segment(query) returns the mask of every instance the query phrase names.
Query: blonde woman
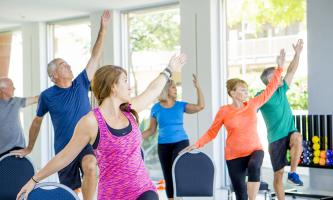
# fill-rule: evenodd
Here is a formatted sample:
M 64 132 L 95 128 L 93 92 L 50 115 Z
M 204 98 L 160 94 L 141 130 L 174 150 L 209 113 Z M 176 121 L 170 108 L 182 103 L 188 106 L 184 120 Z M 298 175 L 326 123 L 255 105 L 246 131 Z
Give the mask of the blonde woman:
M 273 77 L 263 92 L 258 96 L 248 99 L 248 86 L 246 82 L 240 79 L 231 79 L 227 81 L 227 88 L 228 94 L 232 99 L 232 103 L 221 107 L 216 115 L 213 123 L 207 132 L 193 145 L 187 148 L 183 151 L 190 151 L 194 149 L 201 148 L 216 137 L 223 124 L 227 131 L 227 135 L 225 151 L 225 156 L 230 178 L 235 191 L 237 200 L 255 200 L 260 184 L 260 170 L 264 155 L 263 149 L 257 132 L 257 111 L 264 103 L 268 101 L 278 87 L 285 59 L 285 53 L 282 49 L 277 59 L 278 68 L 275 69 Z M 245 180 L 246 174 L 248 177 L 248 184 Z
M 169 199 L 173 199 L 172 165 L 175 158 L 176 158 L 180 151 L 189 145 L 189 140 L 183 125 L 183 117 L 184 113 L 192 114 L 201 111 L 205 106 L 204 97 L 196 76 L 193 73 L 193 82 L 197 95 L 197 103 L 193 104 L 187 102 L 177 101 L 177 90 L 175 82 L 173 80 L 169 80 L 163 90 L 159 98 L 159 100 L 152 108 L 149 128 L 143 132 L 143 138 L 145 139 L 156 133 L 157 126 L 159 127 L 158 134 L 158 153 L 165 181 L 166 181 L 166 192 Z

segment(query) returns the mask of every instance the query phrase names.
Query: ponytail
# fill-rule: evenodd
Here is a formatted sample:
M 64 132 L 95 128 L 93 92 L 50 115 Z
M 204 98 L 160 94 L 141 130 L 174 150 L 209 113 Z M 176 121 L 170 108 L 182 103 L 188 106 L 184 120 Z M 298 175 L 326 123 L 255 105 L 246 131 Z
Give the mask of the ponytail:
M 120 105 L 120 109 L 121 111 L 131 113 L 133 116 L 134 114 L 135 120 L 139 125 L 139 118 L 138 114 L 135 110 L 131 108 L 131 104 L 127 103 L 124 103 Z

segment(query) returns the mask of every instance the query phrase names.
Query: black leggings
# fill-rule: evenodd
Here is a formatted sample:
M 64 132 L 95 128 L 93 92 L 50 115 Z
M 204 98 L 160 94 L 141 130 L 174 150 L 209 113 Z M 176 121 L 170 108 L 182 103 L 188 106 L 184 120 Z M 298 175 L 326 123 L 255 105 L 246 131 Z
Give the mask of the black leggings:
M 229 173 L 230 178 L 236 195 L 236 199 L 239 200 L 246 200 L 248 199 L 247 190 L 247 186 L 245 178 L 248 176 L 248 182 L 260 182 L 260 169 L 263 161 L 264 153 L 262 150 L 257 150 L 259 151 L 255 151 L 250 155 L 248 156 L 226 161 Z
M 138 200 L 158 200 L 159 198 L 156 192 L 150 190 L 148 191 L 147 191 L 141 194 L 137 199 Z
M 174 198 L 173 189 L 172 168 L 173 162 L 178 155 L 180 151 L 184 149 L 185 147 L 189 146 L 189 140 L 185 140 L 178 142 L 174 143 L 162 144 L 158 144 L 158 153 L 164 177 L 166 184 L 166 189 L 167 197 L 169 198 Z

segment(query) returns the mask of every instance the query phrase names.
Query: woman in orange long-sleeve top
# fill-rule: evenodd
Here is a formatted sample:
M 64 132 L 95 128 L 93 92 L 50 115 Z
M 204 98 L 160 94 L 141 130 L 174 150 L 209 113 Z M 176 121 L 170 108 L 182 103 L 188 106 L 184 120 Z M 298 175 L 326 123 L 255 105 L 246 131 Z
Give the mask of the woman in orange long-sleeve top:
M 251 98 L 247 102 L 248 94 L 248 87 L 245 81 L 238 79 L 231 79 L 227 81 L 227 88 L 229 96 L 232 98 L 232 103 L 221 107 L 216 115 L 213 123 L 209 129 L 194 145 L 188 147 L 183 151 L 189 151 L 202 147 L 216 137 L 222 125 L 224 125 L 228 133 L 226 141 L 225 154 L 226 161 L 228 168 L 231 181 L 235 191 L 237 200 L 255 200 L 260 184 L 260 170 L 264 155 L 257 131 L 257 119 L 256 115 L 257 111 L 273 94 L 278 87 L 281 78 L 282 68 L 285 58 L 285 53 L 282 49 L 277 59 L 278 68 L 275 71 L 273 78 L 261 95 Z M 248 181 L 247 186 L 245 181 L 246 173 L 248 176 Z

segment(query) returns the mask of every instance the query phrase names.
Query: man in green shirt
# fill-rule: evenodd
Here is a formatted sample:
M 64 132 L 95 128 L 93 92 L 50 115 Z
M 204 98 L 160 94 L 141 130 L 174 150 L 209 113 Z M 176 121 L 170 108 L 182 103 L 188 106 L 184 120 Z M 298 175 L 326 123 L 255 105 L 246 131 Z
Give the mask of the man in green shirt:
M 300 56 L 303 46 L 303 40 L 298 40 L 297 44 L 293 46 L 295 53 L 294 57 L 289 66 L 286 73 L 285 78 L 281 81 L 280 86 L 273 95 L 269 101 L 260 108 L 261 111 L 266 124 L 269 144 L 269 151 L 274 173 L 274 187 L 278 200 L 284 200 L 285 196 L 283 186 L 283 179 L 284 167 L 288 164 L 286 157 L 287 150 L 290 149 L 291 161 L 291 168 L 288 174 L 288 181 L 296 185 L 302 186 L 303 183 L 296 172 L 296 170 L 302 151 L 302 137 L 296 128 L 294 122 L 293 114 L 288 101 L 286 94 L 288 90 L 298 66 Z M 274 68 L 272 67 L 264 70 L 261 76 L 261 80 L 267 85 L 273 76 Z

